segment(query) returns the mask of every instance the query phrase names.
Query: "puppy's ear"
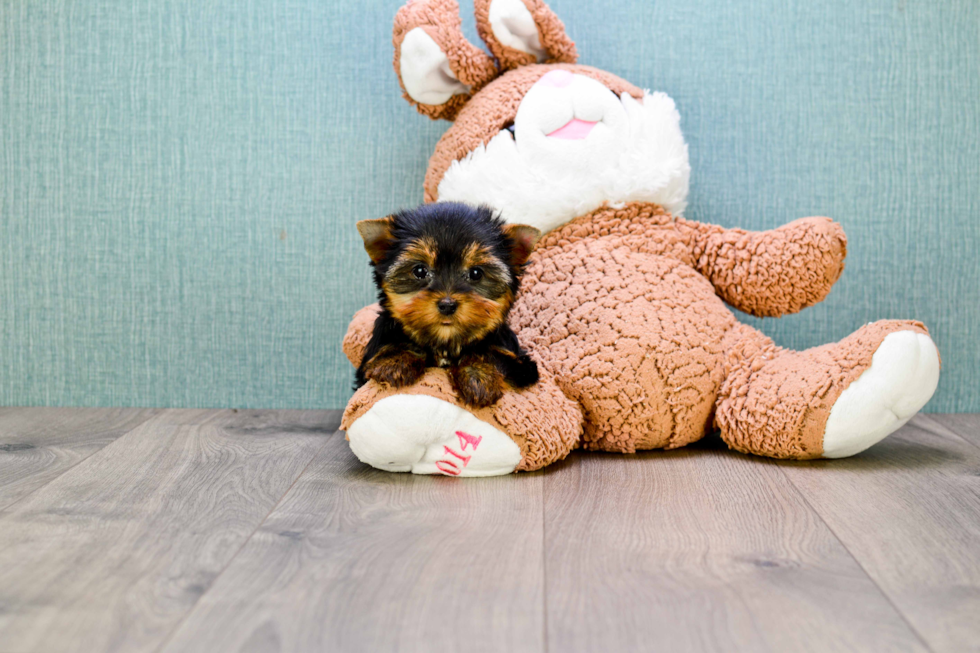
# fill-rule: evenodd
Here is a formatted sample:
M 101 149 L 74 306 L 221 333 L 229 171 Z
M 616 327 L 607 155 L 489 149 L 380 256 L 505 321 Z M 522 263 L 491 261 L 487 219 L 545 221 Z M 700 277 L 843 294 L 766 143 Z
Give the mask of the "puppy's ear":
M 356 227 L 364 242 L 364 246 L 373 264 L 377 264 L 382 261 L 393 245 L 392 229 L 393 225 L 393 215 L 384 218 L 363 220 L 357 222 Z
M 503 227 L 504 232 L 513 241 L 512 256 L 512 263 L 516 266 L 524 265 L 527 261 L 535 245 L 543 234 L 536 228 L 531 226 L 518 224 L 508 224 Z
M 466 39 L 463 34 L 456 0 L 410 0 L 397 12 L 393 32 L 393 40 L 395 51 L 394 66 L 406 98 L 421 113 L 435 119 L 440 118 L 452 120 L 473 94 L 497 76 L 499 71 L 493 59 Z
M 500 64 L 504 71 L 533 63 L 575 63 L 578 55 L 574 42 L 569 38 L 561 21 L 542 0 L 474 0 L 478 32 Z

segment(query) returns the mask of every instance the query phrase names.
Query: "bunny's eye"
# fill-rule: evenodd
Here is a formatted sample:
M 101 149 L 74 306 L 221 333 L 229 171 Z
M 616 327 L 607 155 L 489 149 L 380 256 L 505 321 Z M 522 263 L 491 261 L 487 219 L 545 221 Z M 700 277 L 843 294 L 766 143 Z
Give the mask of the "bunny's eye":
M 422 280 L 426 279 L 428 275 L 428 269 L 423 265 L 420 264 L 413 267 L 412 272 L 413 276 L 417 279 Z

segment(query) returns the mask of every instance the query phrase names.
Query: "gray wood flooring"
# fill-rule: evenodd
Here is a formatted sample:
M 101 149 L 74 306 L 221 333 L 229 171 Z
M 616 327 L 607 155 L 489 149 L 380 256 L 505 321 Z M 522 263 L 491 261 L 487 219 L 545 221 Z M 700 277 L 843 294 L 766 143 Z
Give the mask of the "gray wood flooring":
M 884 442 L 854 459 L 803 463 L 772 461 L 731 453 L 715 439 L 675 451 L 626 456 L 578 453 L 542 472 L 487 479 L 457 479 L 382 473 L 361 465 L 348 450 L 336 411 L 230 411 L 1 408 L 0 413 L 0 653 L 79 651 L 247 652 L 312 651 L 980 651 L 980 415 L 922 415 Z

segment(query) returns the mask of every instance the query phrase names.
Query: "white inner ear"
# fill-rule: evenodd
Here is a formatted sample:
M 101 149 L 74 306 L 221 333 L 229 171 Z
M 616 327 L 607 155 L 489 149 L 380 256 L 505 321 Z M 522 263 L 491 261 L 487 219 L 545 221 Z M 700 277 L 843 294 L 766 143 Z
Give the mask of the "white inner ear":
M 489 20 L 492 31 L 497 40 L 504 45 L 517 50 L 535 55 L 538 62 L 544 61 L 547 57 L 547 52 L 541 47 L 537 26 L 530 12 L 521 0 L 492 0 L 489 9 Z
M 446 103 L 454 94 L 467 94 L 471 88 L 459 81 L 450 69 L 447 57 L 433 39 L 420 27 L 416 27 L 406 34 L 400 47 L 400 73 L 402 82 L 409 96 L 418 103 L 429 105 L 440 105 Z

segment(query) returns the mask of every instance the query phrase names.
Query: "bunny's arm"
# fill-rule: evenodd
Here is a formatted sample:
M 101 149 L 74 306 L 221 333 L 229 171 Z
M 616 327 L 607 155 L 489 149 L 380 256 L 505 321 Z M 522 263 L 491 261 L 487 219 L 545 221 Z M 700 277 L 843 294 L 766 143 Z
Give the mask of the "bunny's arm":
M 342 348 L 345 355 L 355 368 L 359 367 L 365 349 L 372 336 L 375 322 L 380 312 L 380 306 L 376 302 L 361 309 L 354 315 L 343 340 Z
M 825 217 L 811 217 L 797 220 L 772 230 L 757 232 L 732 229 L 677 218 L 676 225 L 691 244 L 695 267 L 711 282 L 719 296 L 734 308 L 758 317 L 776 317 L 797 312 L 824 299 L 842 272 L 846 253 L 846 237 L 840 225 Z

